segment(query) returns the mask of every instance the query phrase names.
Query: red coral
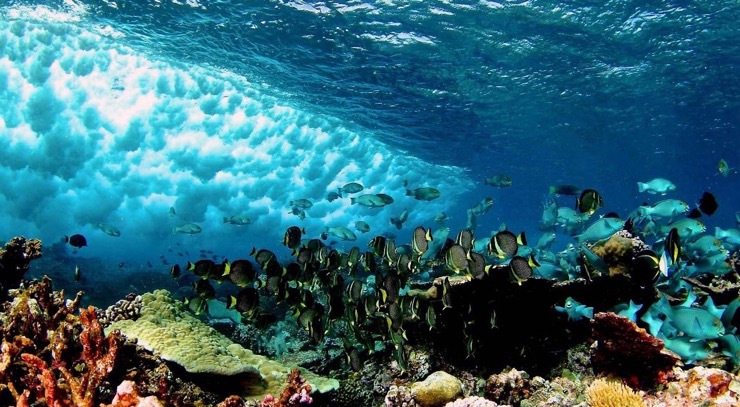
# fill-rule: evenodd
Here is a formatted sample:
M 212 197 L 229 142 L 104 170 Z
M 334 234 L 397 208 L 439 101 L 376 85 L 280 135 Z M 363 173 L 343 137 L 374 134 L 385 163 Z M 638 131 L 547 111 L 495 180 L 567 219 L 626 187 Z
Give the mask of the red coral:
M 634 387 L 641 388 L 665 383 L 671 376 L 673 367 L 679 363 L 680 359 L 671 353 L 665 350 L 663 341 L 652 336 L 627 318 L 610 313 L 597 313 L 592 320 L 593 335 L 595 342 L 593 347 L 591 360 L 595 371 L 612 373 L 624 378 Z

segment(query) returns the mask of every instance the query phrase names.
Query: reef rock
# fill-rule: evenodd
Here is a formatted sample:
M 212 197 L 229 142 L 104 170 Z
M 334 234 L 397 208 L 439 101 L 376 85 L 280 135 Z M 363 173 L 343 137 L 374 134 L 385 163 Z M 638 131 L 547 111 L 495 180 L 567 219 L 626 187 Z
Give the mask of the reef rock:
M 127 337 L 136 339 L 142 347 L 157 354 L 162 358 L 182 366 L 189 374 L 205 374 L 214 382 L 234 382 L 233 378 L 238 378 L 239 386 L 249 398 L 260 398 L 267 394 L 279 394 L 292 368 L 254 353 L 233 342 L 189 313 L 181 302 L 177 301 L 166 290 L 158 290 L 141 296 L 141 304 L 140 317 L 136 320 L 123 320 L 112 323 L 107 329 L 112 330 L 119 330 Z M 301 373 L 316 393 L 324 393 L 336 389 L 339 385 L 337 380 L 322 377 L 302 369 Z M 231 380 L 213 380 L 214 375 L 231 377 Z
M 664 390 L 658 392 L 654 395 L 644 397 L 645 405 L 649 407 L 676 407 L 705 405 L 719 407 L 731 407 L 740 405 L 740 377 L 723 370 L 698 366 L 686 371 L 676 372 L 677 380 L 669 383 Z
M 462 384 L 459 379 L 443 371 L 438 371 L 431 374 L 421 382 L 416 382 L 411 385 L 411 391 L 414 399 L 419 406 L 428 407 L 436 407 L 443 406 L 447 403 L 454 400 L 462 395 Z

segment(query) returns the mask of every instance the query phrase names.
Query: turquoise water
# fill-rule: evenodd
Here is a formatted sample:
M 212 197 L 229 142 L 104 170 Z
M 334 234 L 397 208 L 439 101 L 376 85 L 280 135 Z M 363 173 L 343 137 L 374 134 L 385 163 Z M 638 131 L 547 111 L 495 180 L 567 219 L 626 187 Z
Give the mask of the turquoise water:
M 158 1 L 14 1 L 0 9 L 0 111 L 2 139 L 0 235 L 6 239 L 19 233 L 52 242 L 77 232 L 86 235 L 90 244 L 76 255 L 155 263 L 177 244 L 213 250 L 233 259 L 254 246 L 278 248 L 287 225 L 305 226 L 310 237 L 317 237 L 328 226 L 353 226 L 358 219 L 370 223 L 372 230 L 357 239 L 362 246 L 376 233 L 408 237 L 415 225 L 439 227 L 432 218 L 444 210 L 453 235 L 466 224 L 465 211 L 487 196 L 496 199 L 492 211 L 478 218 L 477 236 L 488 236 L 503 223 L 513 231 L 527 230 L 534 241 L 549 185 L 565 183 L 598 189 L 604 197 L 605 209 L 624 217 L 637 206 L 662 197 L 638 193 L 636 183 L 658 177 L 670 179 L 678 188 L 668 196 L 693 205 L 704 190 L 713 191 L 721 205 L 716 215 L 703 220 L 711 234 L 715 226 L 735 228 L 740 199 L 737 174 L 716 176 L 719 159 L 740 168 L 738 54 L 738 4 L 734 1 L 670 2 L 454 2 L 436 1 L 330 2 Z M 360 181 L 369 193 L 389 193 L 396 202 L 379 210 L 352 205 L 347 198 L 328 203 L 326 194 L 351 181 Z M 404 196 L 403 180 L 411 186 L 436 186 L 443 197 L 427 203 Z M 315 202 L 303 221 L 291 212 L 290 201 L 303 197 Z M 495 173 L 512 176 L 512 187 L 497 189 L 482 183 Z M 172 234 L 173 228 L 191 222 L 202 226 L 202 234 Z M 410 218 L 400 232 L 388 220 L 407 209 Z M 222 223 L 222 218 L 247 215 L 252 224 L 241 226 Z M 94 226 L 100 222 L 116 226 L 121 236 L 113 238 Z M 557 243 L 563 248 L 571 239 L 561 235 Z M 560 198 L 558 204 L 572 207 L 570 198 Z

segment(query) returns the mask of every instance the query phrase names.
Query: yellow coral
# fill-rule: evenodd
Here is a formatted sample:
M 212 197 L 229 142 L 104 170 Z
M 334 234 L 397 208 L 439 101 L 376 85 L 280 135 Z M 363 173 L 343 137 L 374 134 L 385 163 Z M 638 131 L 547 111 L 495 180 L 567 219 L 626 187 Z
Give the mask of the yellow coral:
M 597 379 L 590 385 L 586 391 L 588 403 L 592 407 L 645 407 L 645 404 L 641 396 L 622 383 L 617 381 L 611 381 L 604 379 Z

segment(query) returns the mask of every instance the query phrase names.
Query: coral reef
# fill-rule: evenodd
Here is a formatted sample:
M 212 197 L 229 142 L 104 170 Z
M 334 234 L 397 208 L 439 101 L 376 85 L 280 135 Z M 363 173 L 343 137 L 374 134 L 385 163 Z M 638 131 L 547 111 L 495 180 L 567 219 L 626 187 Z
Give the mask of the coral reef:
M 456 400 L 452 402 L 447 403 L 444 407 L 498 407 L 499 405 L 494 402 L 481 397 L 475 396 L 472 396 Z
M 526 372 L 520 371 L 513 369 L 497 374 L 492 375 L 486 380 L 485 398 L 496 402 L 500 404 L 506 404 L 517 405 L 532 396 L 533 390 L 530 379 Z
M 441 406 L 461 396 L 463 392 L 461 381 L 448 373 L 443 371 L 436 371 L 422 381 L 413 383 L 411 387 L 412 396 L 419 406 L 426 407 L 434 407 Z
M 586 387 L 584 382 L 563 377 L 558 377 L 550 381 L 548 381 L 541 377 L 537 376 L 531 379 L 531 396 L 527 399 L 521 401 L 520 407 L 548 407 L 575 406 L 585 402 L 584 394 Z
M 599 242 L 591 247 L 592 252 L 601 258 L 609 269 L 609 275 L 629 275 L 629 264 L 636 252 L 633 245 L 633 236 L 616 233 L 606 240 Z
M 607 380 L 602 378 L 594 381 L 588 388 L 586 392 L 588 401 L 591 407 L 644 407 L 645 405 L 640 395 L 636 393 L 631 389 L 620 382 L 612 380 Z
M 130 293 L 123 299 L 119 300 L 114 304 L 108 307 L 99 317 L 99 321 L 103 327 L 108 327 L 111 323 L 124 320 L 136 320 L 140 316 L 142 303 L 141 296 Z
M 172 298 L 168 291 L 160 290 L 142 295 L 142 304 L 140 317 L 136 321 L 126 320 L 113 323 L 108 329 L 120 329 L 128 338 L 136 338 L 141 346 L 160 355 L 163 359 L 171 361 L 183 367 L 185 371 L 208 379 L 201 384 L 211 386 L 218 386 L 213 391 L 222 392 L 230 392 L 241 391 L 250 397 L 259 399 L 268 394 L 278 394 L 291 369 L 276 362 L 254 353 L 233 342 L 186 311 L 185 306 Z M 325 378 L 304 371 L 305 378 L 317 393 L 324 393 L 335 389 L 339 386 L 337 380 Z M 230 384 L 234 386 L 226 389 L 220 388 L 223 384 Z
M 412 395 L 411 389 L 405 386 L 400 386 L 392 385 L 389 389 L 384 399 L 386 407 L 413 407 L 417 405 Z
M 663 341 L 652 336 L 627 318 L 611 313 L 597 313 L 592 321 L 593 337 L 595 341 L 592 350 L 592 365 L 595 371 L 615 374 L 627 380 L 629 385 L 635 388 L 645 388 L 660 384 L 665 384 L 669 378 L 674 367 L 680 362 L 679 358 L 664 348 Z
M 116 394 L 111 404 L 103 406 L 101 407 L 164 407 L 164 404 L 154 396 L 141 397 L 135 384 L 131 381 L 125 379 L 116 389 Z
M 13 238 L 0 249 L 0 301 L 7 300 L 7 290 L 17 288 L 28 270 L 30 262 L 35 259 L 41 257 L 42 253 L 42 245 L 40 240 L 36 239 L 27 239 L 24 237 L 21 236 Z
M 655 394 L 644 397 L 645 403 L 648 407 L 670 407 L 706 405 L 728 407 L 740 405 L 740 378 L 723 370 L 701 367 L 695 367 L 689 370 L 676 372 L 676 381 L 669 382 L 666 387 Z

